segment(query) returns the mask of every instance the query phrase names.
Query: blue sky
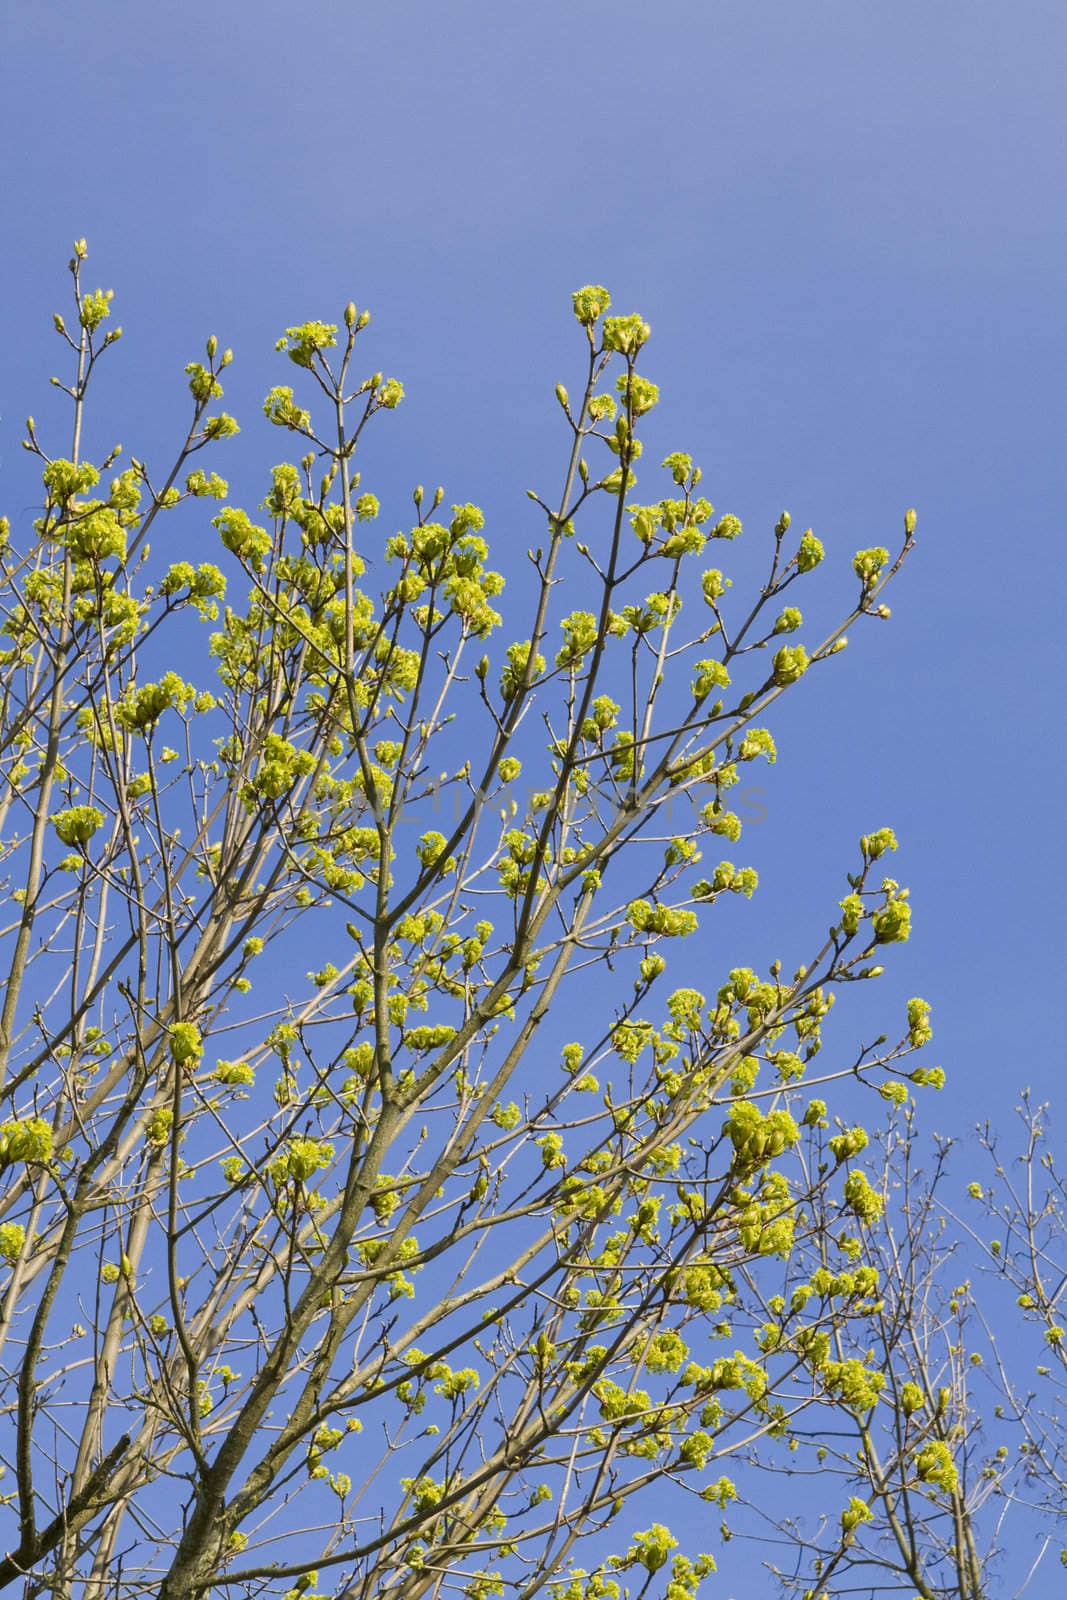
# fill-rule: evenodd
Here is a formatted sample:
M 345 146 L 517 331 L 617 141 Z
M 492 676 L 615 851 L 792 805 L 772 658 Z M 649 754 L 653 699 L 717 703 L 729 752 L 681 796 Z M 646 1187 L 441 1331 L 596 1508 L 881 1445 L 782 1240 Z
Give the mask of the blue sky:
M 896 540 L 905 507 L 918 507 L 921 544 L 894 594 L 892 624 L 867 630 L 817 683 L 804 684 L 778 722 L 781 763 L 766 783 L 768 817 L 745 840 L 765 883 L 751 913 L 730 923 L 754 965 L 828 920 L 858 833 L 890 821 L 902 840 L 894 869 L 913 886 L 917 933 L 893 967 L 894 992 L 931 998 L 949 1084 L 935 1114 L 944 1131 L 1007 1115 L 1023 1083 L 1063 1106 L 1058 990 L 1063 955 L 1063 523 L 1067 118 L 1067 10 L 1056 0 L 977 6 L 970 0 L 818 0 L 543 1 L 528 7 L 481 0 L 244 0 L 62 5 L 8 6 L 3 25 L 4 344 L 0 388 L 0 499 L 17 514 L 36 492 L 18 447 L 25 412 L 50 417 L 51 312 L 63 303 L 70 239 L 89 235 L 89 278 L 114 286 L 126 338 L 99 390 L 110 409 L 91 448 L 122 440 L 138 455 L 161 454 L 185 415 L 181 368 L 213 330 L 237 352 L 227 403 L 247 425 L 224 465 L 239 497 L 257 500 L 278 439 L 255 421 L 264 388 L 283 378 L 270 347 L 286 323 L 338 314 L 350 295 L 374 311 L 375 361 L 404 380 L 409 398 L 379 434 L 367 480 L 399 527 L 416 480 L 484 505 L 502 566 L 536 535 L 524 489 L 554 487 L 564 446 L 551 388 L 576 379 L 582 357 L 568 292 L 588 280 L 609 285 L 619 310 L 640 309 L 654 329 L 644 369 L 663 389 L 653 442 L 694 452 L 715 505 L 743 517 L 753 549 L 784 505 L 822 537 L 840 575 L 824 580 L 829 602 L 852 591 L 843 578 L 855 548 Z

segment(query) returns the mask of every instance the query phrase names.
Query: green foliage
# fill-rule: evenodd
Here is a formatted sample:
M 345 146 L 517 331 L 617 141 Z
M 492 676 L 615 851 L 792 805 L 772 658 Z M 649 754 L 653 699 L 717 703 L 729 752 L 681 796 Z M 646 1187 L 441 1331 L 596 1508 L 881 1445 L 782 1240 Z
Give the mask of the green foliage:
M 556 389 L 567 452 L 559 501 L 532 496 L 531 563 L 504 583 L 480 507 L 417 487 L 406 527 L 371 546 L 382 504 L 359 476 L 374 426 L 404 398 L 398 379 L 357 375 L 368 313 L 295 323 L 276 344 L 299 388 L 271 386 L 262 411 L 304 454 L 275 465 L 240 508 L 212 461 L 238 423 L 215 406 L 232 356 L 213 339 L 184 372 L 190 426 L 172 461 L 152 471 L 137 458 L 95 499 L 111 463 L 49 456 L 30 424 L 45 500 L 19 546 L 2 530 L 0 836 L 12 890 L 0 1035 L 0 1244 L 23 1378 L 2 1368 L 19 1450 L 17 1570 L 66 1594 L 119 1570 L 130 1593 L 182 1600 L 210 1592 L 414 1594 L 441 1572 L 473 1600 L 509 1592 L 547 1560 L 555 1600 L 621 1600 L 623 1571 L 664 1600 L 691 1600 L 715 1564 L 658 1522 L 579 1566 L 653 1483 L 672 1507 L 689 1494 L 733 1517 L 740 1492 L 718 1466 L 731 1453 L 798 1446 L 812 1410 L 885 1408 L 883 1374 L 834 1348 L 873 1318 L 879 1276 L 860 1258 L 885 1224 L 883 1190 L 856 1165 L 868 1134 L 827 1109 L 858 1078 L 877 1114 L 939 1069 L 900 1063 L 930 1039 L 926 1002 L 911 1000 L 902 1038 L 817 1064 L 835 996 L 910 932 L 908 892 L 873 868 L 897 843 L 887 828 L 864 835 L 828 939 L 817 907 L 804 960 L 712 969 L 692 988 L 683 960 L 721 961 L 709 930 L 720 896 L 752 897 L 756 870 L 717 857 L 743 830 L 725 798 L 746 764 L 778 755 L 766 718 L 868 613 L 913 542 L 856 556 L 852 604 L 822 645 L 778 642 L 803 625 L 787 591 L 824 559 L 811 530 L 787 547 L 787 514 L 768 532 L 766 577 L 734 605 L 731 576 L 698 564 L 709 538 L 732 560 L 743 522 L 697 493 L 703 474 L 686 451 L 668 452 L 645 504 L 629 503 L 658 386 L 637 369 L 652 330 L 591 285 L 573 296 L 586 368 L 581 390 Z M 81 241 L 72 267 L 78 320 L 70 395 L 80 439 L 111 295 L 80 289 Z M 912 1478 L 945 1493 L 950 1475 L 904 1392 Z M 65 1349 L 74 1302 L 98 1322 L 75 1358 Z M 866 1520 L 854 1498 L 839 1526 L 857 1538 Z M 828 1100 L 800 1098 L 811 1071 Z

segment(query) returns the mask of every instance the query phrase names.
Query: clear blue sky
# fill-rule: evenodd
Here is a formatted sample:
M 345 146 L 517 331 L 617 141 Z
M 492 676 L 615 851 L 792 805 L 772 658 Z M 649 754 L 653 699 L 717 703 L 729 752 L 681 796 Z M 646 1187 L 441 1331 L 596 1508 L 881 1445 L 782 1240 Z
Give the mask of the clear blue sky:
M 280 327 L 311 315 L 335 319 L 349 294 L 373 309 L 380 364 L 403 378 L 410 398 L 379 437 L 376 487 L 397 526 L 414 480 L 484 504 L 505 551 L 533 537 L 524 487 L 555 484 L 561 445 L 551 386 L 576 375 L 581 355 L 567 296 L 581 282 L 601 281 L 654 325 L 645 369 L 663 388 L 656 441 L 694 451 L 715 502 L 745 518 L 753 545 L 784 505 L 845 565 L 855 547 L 894 539 L 906 505 L 919 507 L 922 545 L 893 598 L 895 616 L 792 702 L 763 826 L 749 830 L 748 856 L 765 874 L 750 956 L 834 899 L 856 834 L 891 820 L 906 847 L 894 865 L 914 887 L 918 932 L 898 968 L 901 988 L 935 1001 L 942 1058 L 953 1081 L 938 1112 L 944 1125 L 1007 1112 L 1019 1084 L 1061 1097 L 1057 981 L 1065 951 L 1062 798 L 1064 428 L 1067 12 L 1057 0 L 1013 3 L 699 0 L 540 0 L 534 7 L 466 0 L 157 1 L 5 7 L 3 343 L 0 454 L 5 509 L 19 511 L 35 494 L 17 448 L 25 412 L 49 416 L 50 311 L 62 302 L 70 238 L 90 236 L 90 278 L 115 286 L 127 338 L 104 386 L 115 408 L 97 443 L 160 451 L 184 415 L 180 368 L 213 329 L 238 352 L 228 401 L 247 424 L 225 467 L 251 502 L 278 438 L 254 423 Z
M 368 480 L 399 527 L 416 480 L 485 506 L 505 564 L 536 535 L 523 489 L 556 485 L 562 445 L 551 388 L 576 378 L 583 348 L 569 313 L 569 291 L 588 280 L 609 285 L 619 310 L 640 309 L 654 329 L 644 369 L 663 389 L 655 443 L 693 451 L 715 504 L 744 518 L 753 546 L 784 506 L 821 536 L 843 572 L 856 547 L 895 541 L 906 506 L 918 506 L 921 545 L 891 600 L 895 615 L 795 696 L 778 726 L 781 763 L 766 783 L 768 819 L 747 832 L 745 854 L 765 880 L 753 910 L 733 916 L 740 962 L 798 953 L 804 932 L 828 923 L 859 832 L 892 822 L 903 844 L 893 868 L 914 887 L 916 935 L 892 966 L 894 992 L 931 998 L 949 1087 L 925 1112 L 946 1132 L 1007 1115 L 1022 1084 L 1065 1107 L 1058 994 L 1065 951 L 1063 688 L 1067 223 L 1067 10 L 1060 0 L 895 0 L 598 0 L 329 0 L 103 1 L 80 6 L 50 0 L 3 7 L 0 505 L 15 515 L 34 500 L 34 482 L 18 448 L 24 414 L 55 415 L 46 380 L 58 357 L 49 315 L 64 302 L 70 239 L 89 235 L 89 279 L 113 287 L 126 338 L 101 385 L 114 413 L 88 443 L 160 455 L 185 415 L 182 369 L 212 330 L 238 353 L 226 402 L 247 425 L 221 468 L 247 503 L 258 499 L 279 438 L 255 423 L 261 395 L 281 374 L 270 347 L 284 325 L 313 316 L 335 321 L 349 295 L 374 312 L 375 360 L 404 380 L 409 399 L 381 428 Z

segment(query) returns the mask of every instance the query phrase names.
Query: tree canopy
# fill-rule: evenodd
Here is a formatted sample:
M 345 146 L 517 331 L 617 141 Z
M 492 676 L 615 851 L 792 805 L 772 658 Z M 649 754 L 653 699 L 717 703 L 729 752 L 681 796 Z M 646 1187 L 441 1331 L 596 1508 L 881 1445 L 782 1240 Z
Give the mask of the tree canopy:
M 843 653 L 849 631 L 889 617 L 883 594 L 916 542 L 909 510 L 896 543 L 854 553 L 854 601 L 832 627 L 813 636 L 798 604 L 825 554 L 784 512 L 765 534 L 766 571 L 749 593 L 731 592 L 731 555 L 743 525 L 703 496 L 701 467 L 679 449 L 637 481 L 644 421 L 660 394 L 639 369 L 651 330 L 593 285 L 574 294 L 578 378 L 556 391 L 564 446 L 559 494 L 532 493 L 535 542 L 520 584 L 495 571 L 482 510 L 416 487 L 408 529 L 383 538 L 363 459 L 404 388 L 364 359 L 368 312 L 289 327 L 277 344 L 294 380 L 269 389 L 262 412 L 293 449 L 241 506 L 215 466 L 236 421 L 217 405 L 231 354 L 214 339 L 188 368 L 189 429 L 162 467 L 118 450 L 92 461 L 81 442 L 98 362 L 118 340 L 109 292 L 86 289 L 81 240 L 71 263 L 75 313 L 54 323 L 69 356 L 67 453 L 28 421 L 44 497 L 29 530 L 3 528 L 0 834 L 10 909 L 2 935 L 0 1210 L 5 1489 L 2 1583 L 53 1596 L 470 1596 L 692 1600 L 757 1472 L 823 1448 L 824 1522 L 780 1569 L 796 1593 L 874 1592 L 888 1571 L 923 1596 L 984 1593 L 960 1459 L 961 1384 L 936 1384 L 907 1262 L 934 1261 L 931 1215 L 899 1206 L 918 1088 L 940 1084 L 925 999 L 885 1016 L 869 992 L 863 1045 L 830 1022 L 836 994 L 877 979 L 911 926 L 909 893 L 891 873 L 896 840 L 881 818 L 851 849 L 802 950 L 770 951 L 760 972 L 707 953 L 701 988 L 671 978 L 722 902 L 756 890 L 731 792 L 756 764 L 775 761 L 774 707 Z M 176 559 L 169 521 L 208 543 L 217 559 Z M 829 1417 L 858 1434 L 826 1462 Z M 1054 1298 L 1029 1308 L 1053 1328 Z

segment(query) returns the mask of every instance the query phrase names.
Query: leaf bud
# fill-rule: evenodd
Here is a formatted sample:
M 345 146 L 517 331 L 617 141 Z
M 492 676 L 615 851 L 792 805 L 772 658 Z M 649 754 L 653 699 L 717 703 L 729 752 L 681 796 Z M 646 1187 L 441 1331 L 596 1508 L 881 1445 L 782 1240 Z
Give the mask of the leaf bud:
M 417 509 L 421 506 L 423 501 L 424 489 L 421 484 L 416 486 L 413 492 L 413 501 Z
M 220 368 L 224 368 L 231 364 L 233 357 L 233 350 L 227 346 L 224 350 L 220 359 Z
M 58 313 L 54 313 L 53 318 L 55 329 L 59 334 L 65 334 L 66 330 L 64 320 Z
M 357 318 L 357 308 L 354 302 L 350 300 L 345 307 L 343 315 L 343 319 L 346 326 L 349 330 L 353 329 Z
M 369 324 L 371 317 L 369 310 L 363 310 L 357 319 L 355 326 L 357 332 L 361 331 Z
M 83 237 L 74 241 L 73 247 L 74 255 L 79 260 L 84 260 L 87 256 L 87 240 Z
M 848 643 L 847 636 L 843 636 L 834 642 L 830 649 L 829 654 L 834 654 L 838 653 L 846 648 Z
M 214 334 L 209 336 L 206 342 L 206 352 L 210 360 L 215 357 L 218 347 L 218 343 L 217 338 Z
M 791 514 L 787 511 L 783 511 L 778 520 L 775 527 L 775 532 L 779 537 L 783 537 L 788 530 L 791 524 Z
M 483 655 L 478 662 L 475 668 L 475 672 L 480 681 L 484 681 L 488 673 L 490 663 L 487 655 Z
M 562 407 L 566 410 L 569 405 L 569 398 L 568 391 L 562 383 L 556 383 L 555 390 L 556 397 Z
M 917 514 L 915 508 L 909 508 L 905 514 L 904 523 L 906 535 L 910 538 L 914 533 L 916 528 L 917 518 Z
M 580 458 L 578 465 L 579 474 L 584 485 L 588 485 L 589 475 L 589 469 L 588 464 L 584 458 Z
M 440 506 L 444 498 L 444 488 L 439 485 L 435 491 L 432 509 L 435 510 Z
M 605 288 L 599 285 L 589 285 L 575 292 L 572 296 L 575 317 L 580 323 L 590 328 L 610 306 L 610 296 Z

